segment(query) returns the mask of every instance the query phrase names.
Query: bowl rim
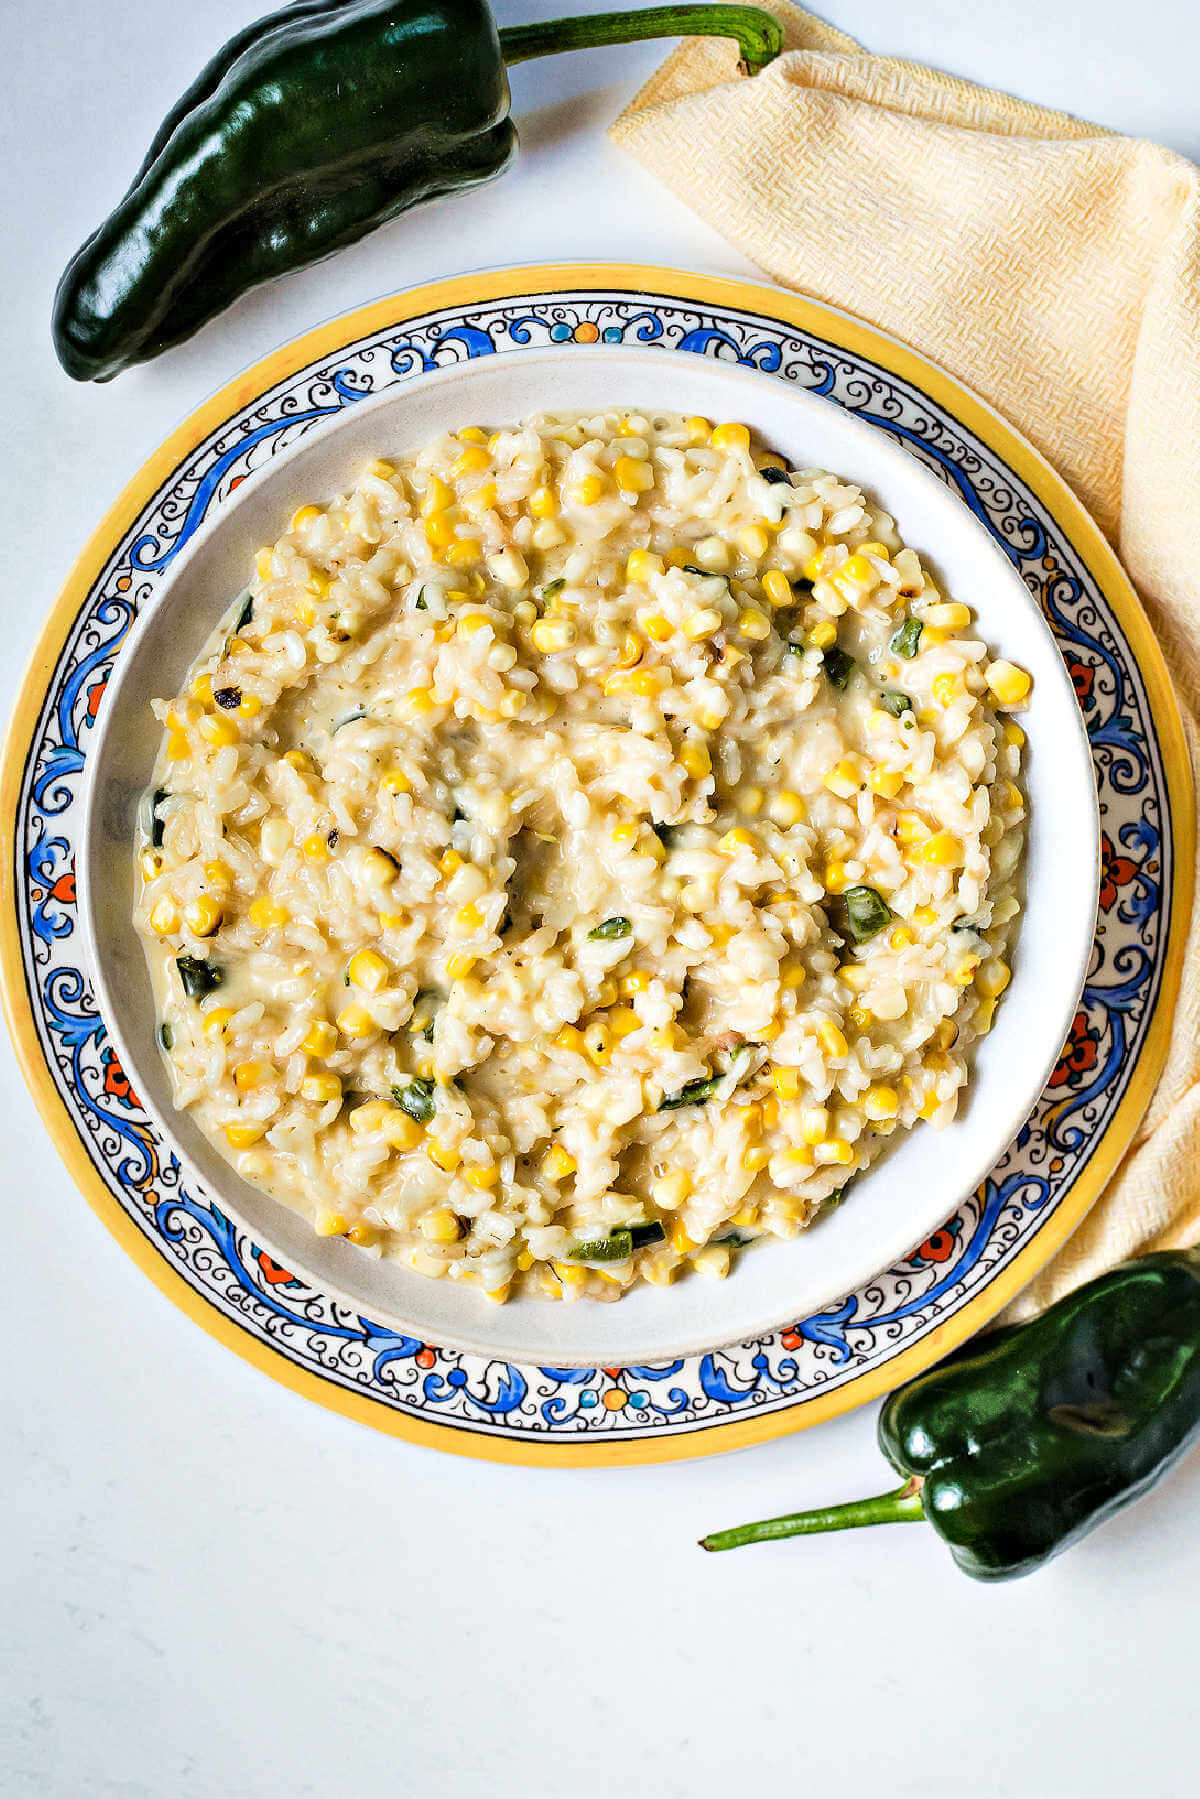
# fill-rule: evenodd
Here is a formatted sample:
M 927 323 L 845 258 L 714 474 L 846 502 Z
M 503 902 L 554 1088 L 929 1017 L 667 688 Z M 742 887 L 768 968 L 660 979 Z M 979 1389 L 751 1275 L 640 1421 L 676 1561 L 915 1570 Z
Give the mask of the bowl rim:
M 334 1300 L 355 1311 L 366 1311 L 383 1326 L 422 1336 L 427 1328 L 397 1308 L 366 1300 L 327 1269 L 316 1274 L 295 1251 L 281 1248 L 268 1223 L 249 1222 L 234 1192 L 202 1172 L 176 1134 L 173 1118 L 149 1096 L 153 1086 L 138 1079 L 144 1061 L 131 1048 L 121 1022 L 122 1013 L 101 954 L 92 882 L 92 859 L 104 748 L 119 712 L 123 686 L 132 679 L 142 638 L 180 580 L 241 507 L 308 452 L 316 440 L 328 444 L 340 428 L 402 403 L 414 392 L 458 385 L 492 361 L 482 359 L 427 371 L 368 396 L 331 421 L 318 440 L 303 435 L 244 479 L 234 500 L 212 510 L 182 550 L 122 644 L 89 749 L 79 837 L 84 853 L 78 867 L 79 917 L 90 959 L 98 1006 L 123 1067 L 132 1075 L 142 1104 L 187 1175 L 269 1255 Z M 960 1199 L 976 1188 L 1007 1149 L 1034 1108 L 1057 1059 L 1085 980 L 1095 928 L 1100 872 L 1100 821 L 1090 746 L 1081 712 L 1071 703 L 1073 748 L 1086 767 L 1092 802 L 1088 868 L 1093 901 L 1088 923 L 1073 953 L 1074 973 L 1053 1038 L 1047 1025 L 1045 1055 L 1024 1084 L 1021 1107 L 1011 1107 L 1003 1140 L 994 1132 L 972 1163 L 973 1177 L 961 1184 Z M 911 482 L 958 508 L 974 532 L 980 555 L 989 556 L 1061 664 L 1056 641 L 1040 607 L 998 544 L 962 499 L 917 459 L 853 414 L 838 410 L 838 428 L 894 460 Z M 476 1337 L 469 1325 L 437 1326 L 437 1339 L 449 1347 L 487 1358 L 570 1367 L 595 1366 L 602 1356 L 594 1347 L 579 1352 L 558 1343 L 537 1352 L 525 1344 L 505 1344 L 498 1329 Z M 540 366 L 560 368 L 573 353 L 593 367 L 603 358 L 627 368 L 661 369 L 666 362 L 699 374 L 693 355 L 673 349 L 597 344 L 521 352 L 519 368 L 534 375 Z M 841 1295 L 847 1284 L 839 1275 L 814 1304 L 779 1306 L 733 1327 L 721 1341 L 740 1341 L 767 1334 Z M 904 1257 L 941 1218 L 947 1207 L 940 1199 L 927 1226 L 915 1238 L 907 1225 L 871 1251 L 871 1268 L 852 1278 L 855 1286 Z M 702 372 L 780 400 L 780 383 L 768 373 L 725 363 L 709 364 Z M 634 1362 L 700 1354 L 714 1346 L 712 1333 L 676 1338 L 645 1353 L 621 1348 L 621 1360 Z M 800 387 L 788 387 L 785 395 L 802 413 L 831 405 Z M 508 1308 L 486 1307 L 480 1298 L 475 1316 L 499 1326 Z M 242 1180 L 215 1150 L 233 1184 Z M 261 1199 L 283 1206 L 257 1187 Z M 936 563 L 936 544 L 927 551 Z

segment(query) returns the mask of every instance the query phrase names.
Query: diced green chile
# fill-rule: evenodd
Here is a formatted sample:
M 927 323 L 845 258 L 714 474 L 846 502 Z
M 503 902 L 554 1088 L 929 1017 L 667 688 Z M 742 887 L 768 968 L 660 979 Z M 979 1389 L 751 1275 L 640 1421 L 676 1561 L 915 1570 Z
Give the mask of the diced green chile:
M 681 826 L 664 823 L 652 824 L 653 833 L 666 849 L 671 849 L 678 843 Z
M 428 603 L 425 597 L 425 588 L 423 585 L 418 594 L 414 603 L 414 610 L 428 611 Z
M 557 578 L 544 585 L 539 593 L 539 598 L 543 600 L 552 597 L 562 590 L 566 584 L 565 578 Z
M 656 1110 L 661 1111 L 678 1109 L 705 1102 L 713 1096 L 724 1076 L 715 1075 L 697 1079 L 689 1083 L 673 1094 L 664 1097 Z
M 185 994 L 194 1001 L 202 999 L 222 985 L 225 978 L 224 969 L 203 959 L 185 953 L 176 958 L 176 966 Z
M 345 716 L 332 726 L 330 733 L 331 737 L 344 727 L 367 716 L 366 709 L 358 708 Z
M 164 822 L 159 812 L 159 806 L 168 796 L 167 790 L 163 788 L 157 788 L 152 795 L 150 814 L 151 818 L 151 847 L 161 847 L 163 840 Z
M 912 701 L 908 695 L 898 690 L 883 690 L 879 697 L 878 703 L 881 708 L 897 718 L 902 717 L 905 712 L 911 712 L 913 708 Z
M 759 469 L 757 472 L 762 479 L 770 484 L 791 484 L 791 474 L 789 470 L 769 466 Z
M 822 670 L 832 686 L 840 691 L 845 689 L 851 674 L 856 668 L 855 660 L 838 646 L 834 645 L 822 652 Z
M 634 1249 L 645 1247 L 665 1240 L 665 1230 L 663 1224 L 657 1220 L 644 1223 L 634 1224 L 626 1227 Z
M 864 885 L 858 885 L 846 890 L 844 897 L 844 904 L 847 926 L 851 936 L 855 942 L 861 944 L 870 940 L 891 921 L 892 914 L 879 893 L 874 888 Z
M 624 1260 L 637 1249 L 665 1240 L 665 1229 L 659 1220 L 615 1228 L 606 1237 L 588 1240 L 574 1245 L 568 1252 L 568 1259 L 589 1262 L 608 1262 Z
M 917 653 L 923 631 L 923 626 L 920 620 L 909 617 L 898 629 L 891 638 L 890 647 L 895 653 L 906 659 L 912 659 Z
M 428 1124 L 435 1115 L 434 1081 L 414 1076 L 407 1084 L 393 1086 L 391 1091 L 396 1104 L 411 1118 L 420 1125 Z
M 615 916 L 604 921 L 587 932 L 588 941 L 605 941 L 622 939 L 632 934 L 632 923 L 627 917 Z
M 234 624 L 234 632 L 239 632 L 250 622 L 253 616 L 253 596 L 247 591 Z
M 160 1025 L 158 1034 L 160 1045 L 164 1050 L 169 1051 L 173 1046 L 173 1031 L 169 1023 L 164 1022 Z

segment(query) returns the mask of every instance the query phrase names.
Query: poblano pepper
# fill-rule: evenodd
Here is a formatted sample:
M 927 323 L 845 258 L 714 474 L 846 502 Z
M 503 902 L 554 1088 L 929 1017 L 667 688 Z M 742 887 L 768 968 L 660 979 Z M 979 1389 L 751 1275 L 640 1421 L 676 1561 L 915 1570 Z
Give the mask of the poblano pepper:
M 61 366 L 75 379 L 104 380 L 177 344 L 254 285 L 324 257 L 421 201 L 490 179 L 503 171 L 517 149 L 505 65 L 561 51 L 672 35 L 718 35 L 737 39 L 744 67 L 753 72 L 779 54 L 783 34 L 776 18 L 750 5 L 682 5 L 581 17 L 498 30 L 484 0 L 301 0 L 245 29 L 226 44 L 167 116 L 123 201 L 74 256 L 58 285 L 52 332 Z
M 885 1403 L 879 1421 L 879 1445 L 906 1484 L 879 1497 L 763 1521 L 706 1537 L 702 1547 L 717 1551 L 784 1537 L 884 1523 L 928 1520 L 948 1544 L 959 1567 L 978 1579 L 1000 1579 L 1028 1573 L 1146 1490 L 1200 1435 L 1200 1250 L 1157 1253 L 1126 1263 L 1066 1296 L 1034 1321 L 986 1336 L 898 1390 Z

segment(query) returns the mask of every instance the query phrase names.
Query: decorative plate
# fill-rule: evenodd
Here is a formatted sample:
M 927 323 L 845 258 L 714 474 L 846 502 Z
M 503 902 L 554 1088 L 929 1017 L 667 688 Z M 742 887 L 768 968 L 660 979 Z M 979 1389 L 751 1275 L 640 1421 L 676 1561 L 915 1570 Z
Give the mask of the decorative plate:
M 385 1431 L 436 1447 L 500 1460 L 581 1465 L 672 1459 L 746 1445 L 822 1420 L 896 1385 L 976 1330 L 1024 1285 L 1083 1217 L 1128 1143 L 1161 1069 L 1190 910 L 1193 820 L 1190 771 L 1174 697 L 1147 621 L 1100 532 L 1038 454 L 949 376 L 871 328 L 794 294 L 658 268 L 574 264 L 470 276 L 392 297 L 323 327 L 277 352 L 204 404 L 135 476 L 83 553 L 49 619 L 20 693 L 6 748 L 0 794 L 12 835 L 0 940 L 6 1013 L 31 1090 L 74 1179 L 112 1232 L 174 1302 L 238 1353 L 293 1389 Z M 649 1367 L 566 1369 L 493 1361 L 427 1344 L 371 1321 L 282 1267 L 184 1179 L 109 1045 L 77 927 L 75 889 L 83 778 L 100 698 L 129 627 L 199 523 L 255 468 L 364 397 L 452 361 L 599 342 L 660 346 L 755 368 L 836 404 L 904 446 L 967 502 L 1039 599 L 1067 662 L 1088 727 L 1100 799 L 1104 851 L 1099 915 L 1088 978 L 1064 1051 L 1035 1110 L 995 1171 L 917 1250 L 863 1287 L 777 1333 Z

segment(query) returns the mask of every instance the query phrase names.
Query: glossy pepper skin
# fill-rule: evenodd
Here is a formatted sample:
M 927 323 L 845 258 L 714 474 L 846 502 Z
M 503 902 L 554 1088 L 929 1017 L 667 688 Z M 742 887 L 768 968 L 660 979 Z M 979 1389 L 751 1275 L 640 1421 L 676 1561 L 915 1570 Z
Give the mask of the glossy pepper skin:
M 168 116 L 124 200 L 73 258 L 58 287 L 52 320 L 56 350 L 67 373 L 78 379 L 103 380 L 182 341 L 251 286 L 333 252 L 423 199 L 489 179 L 502 171 L 516 150 L 516 132 L 508 116 L 509 89 L 496 28 L 484 0 L 309 0 L 262 20 L 226 45 Z
M 753 7 L 702 3 L 542 22 L 498 32 L 485 0 L 301 0 L 243 30 L 221 50 L 167 116 L 124 199 L 70 261 L 56 292 L 52 326 L 56 352 L 65 371 L 75 379 L 104 381 L 182 341 L 252 286 L 328 255 L 420 202 L 500 175 L 517 150 L 505 63 L 577 48 L 688 32 L 736 37 L 747 69 L 758 69 L 780 51 L 783 33 L 777 19 Z
M 928 1520 L 946 1541 L 957 1564 L 975 1579 L 996 1580 L 1029 1573 L 1145 1491 L 1200 1436 L 1200 1249 L 1151 1254 L 1120 1266 L 1068 1295 L 1034 1321 L 985 1337 L 895 1392 L 884 1405 L 879 1422 L 879 1444 L 895 1469 L 909 1478 L 900 1490 L 871 1499 L 746 1526 L 704 1539 L 704 1547 L 719 1549 L 786 1536 L 886 1522 Z

